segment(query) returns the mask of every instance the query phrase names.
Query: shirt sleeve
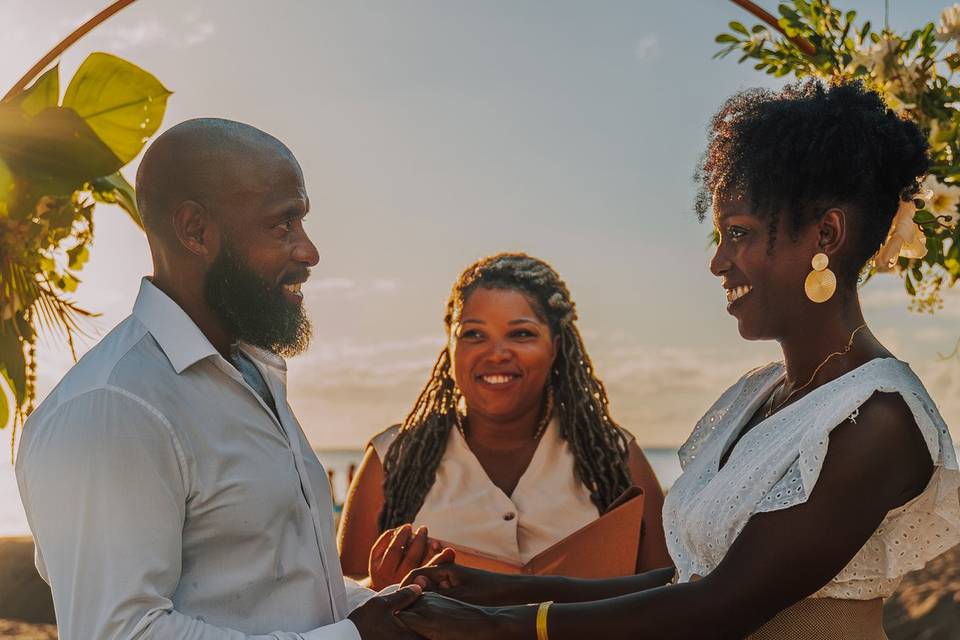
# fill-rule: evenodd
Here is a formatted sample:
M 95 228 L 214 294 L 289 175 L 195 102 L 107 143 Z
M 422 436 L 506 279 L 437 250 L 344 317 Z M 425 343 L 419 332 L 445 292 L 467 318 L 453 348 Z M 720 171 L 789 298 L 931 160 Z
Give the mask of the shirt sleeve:
M 394 592 L 397 587 L 396 585 L 386 588 L 378 593 L 362 585 L 353 579 L 344 577 L 347 605 L 347 610 L 351 612 L 366 602 L 373 597 L 379 595 L 385 595 Z
M 355 625 L 348 619 L 313 630 L 275 631 L 252 635 L 214 625 L 175 610 L 171 598 L 180 580 L 182 533 L 190 481 L 182 449 L 172 426 L 151 406 L 122 390 L 100 389 L 82 394 L 48 411 L 40 410 L 26 423 L 17 461 L 17 477 L 23 503 L 36 542 L 39 568 L 51 587 L 61 640 L 115 639 L 246 640 L 361 640 Z

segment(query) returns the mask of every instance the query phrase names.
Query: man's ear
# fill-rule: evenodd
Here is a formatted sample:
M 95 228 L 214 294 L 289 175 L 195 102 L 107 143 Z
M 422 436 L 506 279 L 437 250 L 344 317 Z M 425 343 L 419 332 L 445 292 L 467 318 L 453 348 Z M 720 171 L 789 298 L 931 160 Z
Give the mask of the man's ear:
M 219 253 L 220 243 L 220 227 L 202 204 L 191 200 L 180 202 L 173 216 L 173 224 L 175 233 L 179 241 L 187 250 L 201 258 L 208 263 L 212 262 Z
M 844 209 L 834 207 L 829 209 L 823 216 L 818 225 L 817 250 L 826 253 L 829 257 L 833 257 L 845 243 L 847 227 L 846 213 Z

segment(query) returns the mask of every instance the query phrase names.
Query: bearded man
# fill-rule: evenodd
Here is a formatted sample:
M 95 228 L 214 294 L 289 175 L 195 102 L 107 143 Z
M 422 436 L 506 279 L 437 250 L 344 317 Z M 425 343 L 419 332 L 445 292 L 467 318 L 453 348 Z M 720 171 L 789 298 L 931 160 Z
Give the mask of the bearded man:
M 393 615 L 416 599 L 420 589 L 404 589 L 381 597 L 343 578 L 336 549 L 328 479 L 287 402 L 285 357 L 304 351 L 311 335 L 300 288 L 320 256 L 302 226 L 309 204 L 301 169 L 289 149 L 270 135 L 238 122 L 203 118 L 179 124 L 158 137 L 145 154 L 137 175 L 137 193 L 154 264 L 154 275 L 143 279 L 133 312 L 70 370 L 26 423 L 17 459 L 17 481 L 36 544 L 38 570 L 51 586 L 61 639 L 251 639 L 316 640 L 414 638 Z

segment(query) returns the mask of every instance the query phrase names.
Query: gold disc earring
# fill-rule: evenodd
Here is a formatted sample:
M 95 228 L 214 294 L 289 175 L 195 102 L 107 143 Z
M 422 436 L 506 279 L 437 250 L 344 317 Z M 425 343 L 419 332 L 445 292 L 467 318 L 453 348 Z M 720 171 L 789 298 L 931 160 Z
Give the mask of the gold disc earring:
M 835 293 L 837 281 L 834 273 L 828 268 L 829 262 L 828 256 L 824 253 L 820 252 L 815 255 L 811 262 L 812 270 L 807 276 L 804 285 L 805 292 L 808 298 L 815 303 L 823 303 L 830 299 Z

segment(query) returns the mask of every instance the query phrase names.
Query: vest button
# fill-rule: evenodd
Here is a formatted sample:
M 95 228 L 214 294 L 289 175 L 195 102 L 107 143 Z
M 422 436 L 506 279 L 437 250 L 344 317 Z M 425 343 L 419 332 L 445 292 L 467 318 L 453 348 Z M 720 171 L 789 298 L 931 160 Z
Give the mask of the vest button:
M 503 515 L 503 520 L 506 521 L 511 521 L 516 517 L 516 513 L 514 512 L 508 512 Z

